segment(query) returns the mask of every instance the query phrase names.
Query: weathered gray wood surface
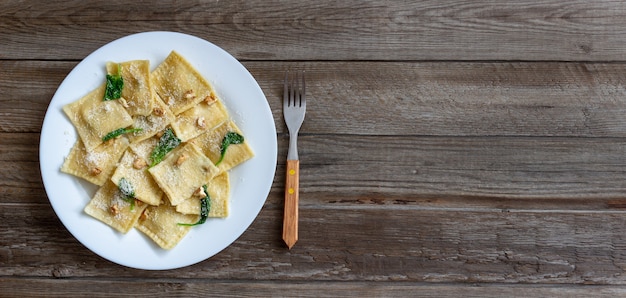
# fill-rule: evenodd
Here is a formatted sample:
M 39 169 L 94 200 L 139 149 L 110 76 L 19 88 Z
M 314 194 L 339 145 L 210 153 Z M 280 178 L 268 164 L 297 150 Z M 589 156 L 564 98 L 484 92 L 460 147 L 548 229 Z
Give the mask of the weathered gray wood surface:
M 626 1 L 287 1 L 110 1 L 4 1 L 0 3 L 0 158 L 0 296 L 133 296 L 158 293 L 184 297 L 219 295 L 332 297 L 345 296 L 435 296 L 497 297 L 510 296 L 612 297 L 626 295 L 626 119 Z M 145 271 L 126 268 L 104 260 L 81 245 L 61 224 L 48 202 L 39 173 L 39 136 L 46 108 L 61 81 L 81 59 L 105 43 L 131 33 L 155 30 L 179 31 L 202 37 L 224 48 L 241 61 L 259 82 L 272 109 L 278 134 L 279 156 L 274 184 L 259 217 L 235 243 L 211 259 L 189 267 L 167 271 Z M 299 143 L 301 162 L 300 240 L 290 252 L 281 241 L 283 174 L 288 139 L 281 112 L 282 78 L 286 69 L 306 69 L 309 104 Z

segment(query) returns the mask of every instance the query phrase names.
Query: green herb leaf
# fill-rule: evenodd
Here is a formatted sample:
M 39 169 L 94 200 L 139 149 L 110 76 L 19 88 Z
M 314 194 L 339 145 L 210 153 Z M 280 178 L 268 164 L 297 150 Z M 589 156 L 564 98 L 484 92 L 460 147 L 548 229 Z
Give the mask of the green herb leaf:
M 244 142 L 244 137 L 241 135 L 235 132 L 228 132 L 223 139 L 222 142 L 220 150 L 221 155 L 219 160 L 215 163 L 216 167 L 219 163 L 221 163 L 225 155 L 227 148 L 232 144 L 240 144 Z
M 103 141 L 107 141 L 111 139 L 115 138 L 123 134 L 138 132 L 142 131 L 142 129 L 140 128 L 130 128 L 128 129 L 124 128 L 120 128 L 110 132 L 102 138 Z
M 159 140 L 157 145 L 151 153 L 150 158 L 150 167 L 154 166 L 161 162 L 167 153 L 168 153 L 179 145 L 181 141 L 174 133 L 171 128 L 167 128 L 164 133 Z
M 118 99 L 121 97 L 122 90 L 124 86 L 124 82 L 121 73 L 120 66 L 118 63 L 118 74 L 114 75 L 107 74 L 106 77 L 105 95 L 103 100 L 106 101 Z
M 131 210 L 133 210 L 135 205 L 135 191 L 133 186 L 128 180 L 123 177 L 119 180 L 118 184 L 118 188 L 120 191 L 122 195 L 122 199 L 127 202 L 131 204 L 130 209 Z
M 191 224 L 183 223 L 178 223 L 178 225 L 185 226 L 192 226 L 199 225 L 205 223 L 211 208 L 210 197 L 208 193 L 207 186 L 208 185 L 202 185 L 203 189 L 206 195 L 205 197 L 200 200 L 200 204 L 201 209 L 200 214 L 201 218 L 195 223 Z

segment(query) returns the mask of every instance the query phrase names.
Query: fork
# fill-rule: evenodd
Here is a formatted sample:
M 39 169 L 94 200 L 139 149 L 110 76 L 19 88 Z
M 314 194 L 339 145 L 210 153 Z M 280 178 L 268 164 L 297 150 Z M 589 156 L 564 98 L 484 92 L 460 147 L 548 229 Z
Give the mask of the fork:
M 290 78 L 288 70 L 285 74 L 283 101 L 283 114 L 285 122 L 289 131 L 289 136 L 290 140 L 287 158 L 284 211 L 283 226 L 283 239 L 290 250 L 298 239 L 298 214 L 299 192 L 299 160 L 297 150 L 297 139 L 299 130 L 304 120 L 306 108 L 305 87 L 305 83 L 304 72 L 297 72 Z

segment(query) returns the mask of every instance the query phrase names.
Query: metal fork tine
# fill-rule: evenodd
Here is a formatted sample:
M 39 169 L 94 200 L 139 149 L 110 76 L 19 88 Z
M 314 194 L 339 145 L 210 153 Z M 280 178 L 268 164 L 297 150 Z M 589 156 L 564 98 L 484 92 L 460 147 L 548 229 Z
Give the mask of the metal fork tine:
M 289 96 L 288 91 L 288 82 L 289 74 L 288 69 L 285 73 L 284 85 L 283 100 L 283 108 L 286 108 L 288 105 Z
M 295 89 L 297 93 L 295 97 L 294 98 L 294 107 L 300 105 L 300 100 L 301 94 L 300 85 L 299 72 L 296 72 L 294 80 L 295 80 L 295 84 L 294 89 Z
M 291 77 L 291 82 L 289 87 L 291 88 L 290 90 L 289 106 L 295 106 L 296 91 L 297 89 L 294 85 L 294 84 L 296 81 L 295 77 L 294 76 L 297 76 L 297 71 L 292 78 Z
M 302 86 L 300 100 L 300 105 L 301 107 L 306 105 L 306 92 L 305 77 L 305 73 L 304 71 L 301 73 L 302 77 Z

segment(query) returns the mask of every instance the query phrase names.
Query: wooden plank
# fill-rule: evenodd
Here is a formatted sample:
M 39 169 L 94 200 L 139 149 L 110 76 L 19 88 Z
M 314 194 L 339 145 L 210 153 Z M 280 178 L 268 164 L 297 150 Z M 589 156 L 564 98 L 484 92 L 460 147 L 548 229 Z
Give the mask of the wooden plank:
M 307 134 L 413 135 L 460 136 L 540 136 L 625 137 L 626 125 L 623 116 L 626 112 L 626 73 L 623 64 L 536 63 L 375 63 L 343 62 L 329 63 L 316 62 L 276 65 L 271 69 L 262 63 L 245 63 L 259 81 L 273 109 L 279 133 L 285 131 L 280 102 L 282 94 L 281 82 L 286 68 L 301 68 L 306 70 L 307 86 L 307 114 L 300 133 Z
M 118 279 L 131 279 L 135 276 L 160 280 L 183 276 L 190 279 L 235 280 L 269 280 L 291 282 L 322 281 L 376 281 L 492 283 L 626 285 L 626 277 L 622 274 L 626 261 L 626 239 L 622 238 L 626 217 L 624 212 L 509 212 L 434 210 L 373 205 L 347 208 L 303 208 L 300 213 L 300 240 L 290 251 L 281 240 L 281 210 L 263 209 L 249 230 L 229 247 L 207 261 L 181 269 L 166 271 L 145 271 L 126 268 L 101 259 L 80 245 L 55 219 L 50 208 L 43 206 L 2 205 L 0 219 L 0 276 L 75 278 L 94 278 L 114 276 Z
M 39 168 L 39 134 L 25 133 L 0 133 L 0 164 L 1 168 L 0 173 L 0 204 L 5 203 L 22 203 L 26 204 L 38 202 L 47 202 L 47 198 L 44 191 Z
M 46 110 L 57 88 L 65 77 L 77 63 L 73 62 L 36 61 L 0 61 L 0 67 L 7 75 L 0 76 L 0 89 L 4 93 L 0 99 L 0 132 L 40 132 Z
M 324 204 L 330 202 L 379 202 L 383 204 L 412 204 L 441 207 L 518 208 L 578 209 L 595 210 L 606 209 L 609 201 L 625 199 L 626 187 L 626 158 L 623 139 L 617 138 L 458 137 L 320 135 L 305 134 L 298 138 L 301 163 L 301 204 Z M 6 171 L 0 171 L 0 186 L 5 187 L 5 194 L 0 195 L 0 203 L 48 203 L 40 180 L 37 150 L 38 134 L 0 133 L 0 138 L 6 141 L 0 144 L 1 160 Z M 269 202 L 275 204 L 281 202 L 284 185 L 285 161 L 288 140 L 286 135 L 280 135 L 277 170 Z M 310 201 L 306 194 L 311 194 L 323 201 Z
M 411 296 L 428 297 L 479 297 L 483 298 L 496 297 L 586 297 L 611 298 L 626 295 L 626 289 L 622 286 L 574 286 L 550 285 L 534 286 L 511 284 L 451 284 L 417 283 L 397 281 L 384 283 L 372 281 L 358 282 L 309 281 L 295 282 L 281 282 L 252 280 L 244 281 L 228 281 L 175 279 L 159 280 L 130 279 L 126 280 L 80 279 L 76 280 L 58 279 L 38 279 L 2 277 L 0 281 L 0 292 L 9 296 L 22 297 L 109 297 L 113 294 L 117 297 L 134 297 L 144 295 L 195 297 L 231 296 L 235 292 L 237 297 L 269 297 L 284 296 L 311 297 L 391 297 Z
M 513 199 L 538 198 L 624 198 L 626 177 L 623 140 L 595 138 L 590 139 L 548 138 L 476 138 L 402 137 L 395 136 L 375 137 L 333 136 L 303 136 L 298 139 L 301 164 L 301 191 L 329 193 L 347 197 L 375 195 L 398 197 L 407 199 L 413 196 L 490 196 Z M 304 205 L 306 198 L 300 199 Z
M 272 62 L 248 62 L 244 65 L 251 70 L 264 92 L 271 107 L 278 133 L 286 133 L 281 111 L 282 85 L 285 70 L 299 68 L 306 69 L 308 101 L 307 114 L 301 130 L 302 134 L 477 136 L 529 136 L 626 137 L 626 85 L 626 64 L 534 63 L 437 63 L 319 62 L 308 63 Z M 0 61 L 0 66 L 13 75 L 0 78 L 0 86 L 6 93 L 1 101 L 0 132 L 39 132 L 48 105 L 59 83 L 76 63 L 69 62 L 32 61 L 28 62 Z
M 240 59 L 251 60 L 513 60 L 605 61 L 622 60 L 626 57 L 622 48 L 626 34 L 625 9 L 623 4 L 607 1 L 562 1 L 554 0 L 537 2 L 501 1 L 470 1 L 464 0 L 366 3 L 362 1 L 255 1 L 178 1 L 175 8 L 167 1 L 135 1 L 131 4 L 118 0 L 104 2 L 73 1 L 41 3 L 37 1 L 3 1 L 0 7 L 3 22 L 0 28 L 0 59 L 80 59 L 107 42 L 125 35 L 143 31 L 166 30 L 190 33 L 214 42 Z M 102 15 L 106 15 L 106 21 L 102 21 Z

